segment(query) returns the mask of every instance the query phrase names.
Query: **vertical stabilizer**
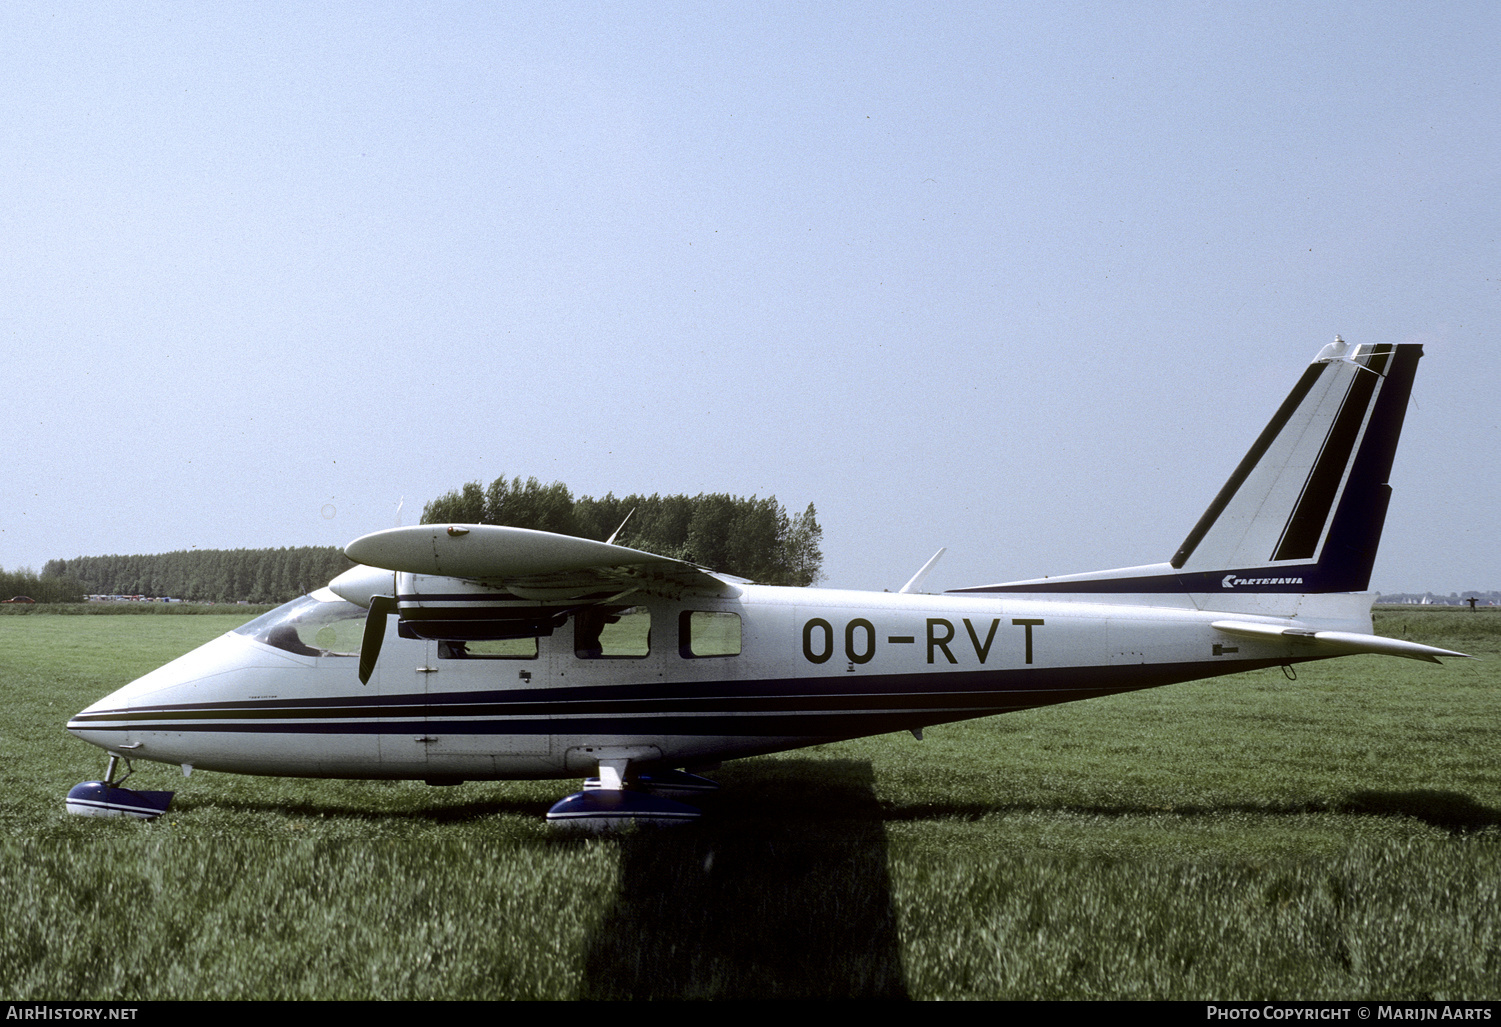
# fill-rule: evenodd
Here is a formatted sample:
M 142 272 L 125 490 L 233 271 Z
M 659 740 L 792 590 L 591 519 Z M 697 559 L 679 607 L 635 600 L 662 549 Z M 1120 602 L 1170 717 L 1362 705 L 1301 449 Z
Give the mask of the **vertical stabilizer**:
M 1421 347 L 1417 345 L 1349 345 L 1337 340 L 1318 355 L 1170 562 L 1189 591 L 1212 591 L 1227 587 L 1269 587 L 1262 590 L 1309 592 L 1363 591 L 1368 585 L 1390 496 L 1388 481 Z M 1235 580 L 1226 586 L 1227 571 Z
M 1317 355 L 1169 563 L 955 590 L 963 592 L 1154 593 L 1318 593 L 1362 591 L 1368 587 L 1391 492 L 1388 480 L 1422 346 L 1413 344 L 1350 345 L 1338 339 Z

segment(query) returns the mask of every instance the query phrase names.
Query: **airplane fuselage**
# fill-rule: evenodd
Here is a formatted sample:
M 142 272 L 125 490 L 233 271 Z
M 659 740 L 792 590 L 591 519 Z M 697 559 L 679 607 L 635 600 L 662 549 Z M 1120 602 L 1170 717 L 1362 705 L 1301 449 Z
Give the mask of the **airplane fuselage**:
M 548 635 L 488 645 L 406 637 L 388 623 L 379 666 L 367 685 L 359 682 L 347 630 L 297 644 L 270 632 L 234 631 L 108 696 L 74 717 L 68 728 L 88 742 L 139 758 L 212 770 L 299 776 L 444 780 L 567 777 L 591 772 L 604 752 L 641 766 L 702 764 L 840 739 L 904 730 L 1315 658 L 1288 642 L 1234 639 L 1210 625 L 1226 613 L 1121 603 L 885 593 L 741 585 L 736 596 L 679 601 L 649 599 L 624 609 L 601 645 L 577 614 Z M 358 623 L 365 611 L 320 589 L 319 624 Z

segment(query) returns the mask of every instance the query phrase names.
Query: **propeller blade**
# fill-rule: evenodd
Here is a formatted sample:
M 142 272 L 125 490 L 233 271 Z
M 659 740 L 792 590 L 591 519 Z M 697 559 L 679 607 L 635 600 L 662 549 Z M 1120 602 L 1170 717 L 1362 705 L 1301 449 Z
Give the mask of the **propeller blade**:
M 359 678 L 362 684 L 367 684 L 376 664 L 384 638 L 387 616 L 396 610 L 396 601 L 394 597 L 377 595 L 371 597 L 361 645 L 359 663 Z

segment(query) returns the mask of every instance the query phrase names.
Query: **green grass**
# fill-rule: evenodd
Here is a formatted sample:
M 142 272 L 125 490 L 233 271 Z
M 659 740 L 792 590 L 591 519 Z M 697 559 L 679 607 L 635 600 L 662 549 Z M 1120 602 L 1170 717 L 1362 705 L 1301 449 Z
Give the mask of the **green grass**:
M 237 617 L 246 620 L 275 608 L 275 604 L 231 604 L 135 602 L 115 602 L 54 603 L 0 606 L 0 617 L 17 616 L 51 616 L 56 615 L 125 616 L 197 615 Z
M 1296 682 L 1273 670 L 927 730 L 925 742 L 894 735 L 725 765 L 703 825 L 593 840 L 552 836 L 540 818 L 569 782 L 479 783 L 440 789 L 413 782 L 324 782 L 197 773 L 187 783 L 171 768 L 140 764 L 133 786 L 179 790 L 171 815 L 150 823 L 68 817 L 61 803 L 68 786 L 102 772 L 102 754 L 63 732 L 66 717 L 112 689 L 246 619 L 244 614 L 179 617 L 17 617 L 0 620 L 0 745 L 6 800 L 0 808 L 0 994 L 10 999 L 755 997 L 848 995 L 929 998 L 1501 998 L 1501 616 L 1458 609 L 1378 612 L 1378 631 L 1482 656 L 1441 666 L 1364 656 L 1300 666 Z

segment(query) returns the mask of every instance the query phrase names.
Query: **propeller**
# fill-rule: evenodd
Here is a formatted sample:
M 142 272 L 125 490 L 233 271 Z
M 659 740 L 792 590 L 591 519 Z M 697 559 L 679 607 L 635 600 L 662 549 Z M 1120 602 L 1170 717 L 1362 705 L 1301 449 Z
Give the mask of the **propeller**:
M 367 684 L 374 670 L 384 638 L 386 625 L 386 617 L 397 610 L 396 600 L 393 596 L 373 595 L 370 599 L 360 652 L 358 673 L 361 684 Z

